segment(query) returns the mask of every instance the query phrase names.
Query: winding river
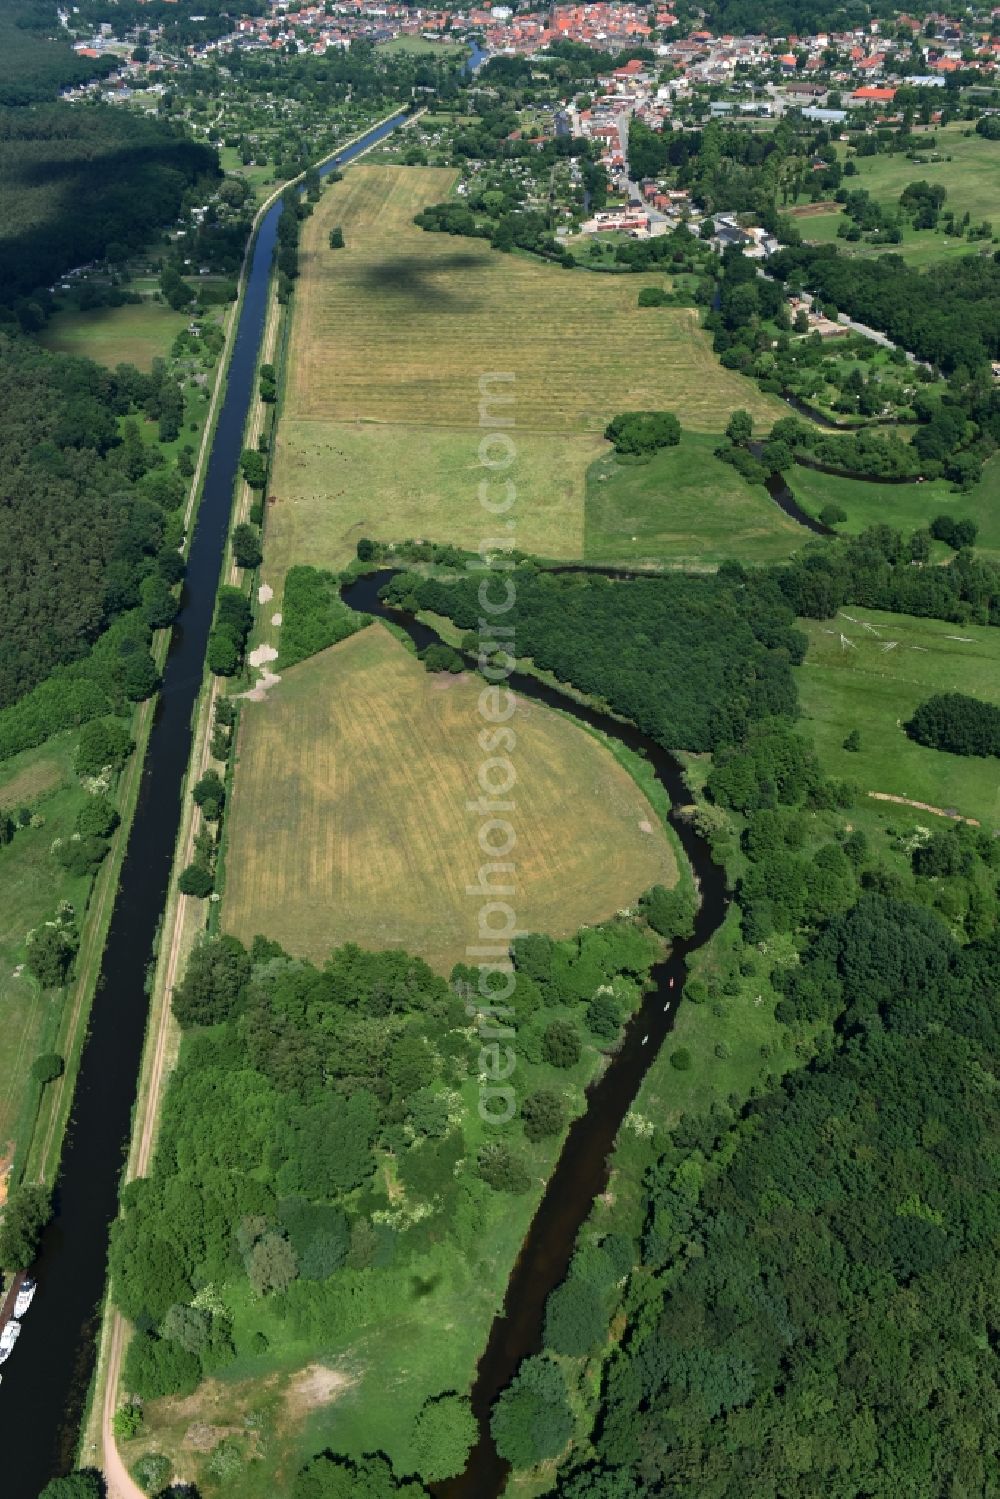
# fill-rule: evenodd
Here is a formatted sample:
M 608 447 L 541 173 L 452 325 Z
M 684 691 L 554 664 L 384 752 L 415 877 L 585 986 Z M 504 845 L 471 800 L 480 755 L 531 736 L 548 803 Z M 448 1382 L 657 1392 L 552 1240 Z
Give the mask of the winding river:
M 463 1475 L 434 1488 L 440 1499 L 493 1499 L 501 1493 L 510 1467 L 498 1456 L 489 1432 L 489 1410 L 523 1358 L 541 1350 L 545 1299 L 566 1274 L 579 1231 L 597 1197 L 607 1186 L 610 1154 L 619 1129 L 658 1050 L 672 1027 L 689 955 L 712 935 L 725 915 L 727 899 L 724 871 L 712 861 L 706 843 L 676 809 L 690 800 L 678 762 L 645 733 L 524 673 L 514 672 L 507 681 L 514 693 L 570 715 L 592 728 L 614 737 L 646 759 L 671 800 L 670 820 L 696 876 L 702 897 L 692 938 L 674 945 L 667 958 L 652 968 L 649 989 L 603 1074 L 589 1087 L 587 1111 L 572 1124 L 511 1275 L 501 1314 L 495 1319 L 478 1370 L 471 1398 L 481 1434 Z M 431 627 L 407 613 L 387 607 L 378 592 L 394 573 L 385 569 L 360 577 L 342 589 L 344 600 L 354 608 L 402 626 L 419 650 L 441 639 Z
M 169 880 L 191 740 L 192 711 L 199 691 L 247 413 L 254 396 L 255 366 L 266 314 L 270 269 L 281 200 L 264 215 L 254 243 L 224 399 L 209 459 L 182 598 L 143 771 L 139 800 L 104 956 L 55 1196 L 56 1216 L 46 1232 L 36 1272 L 40 1289 L 14 1354 L 3 1370 L 0 1411 L 4 1499 L 34 1499 L 51 1475 L 71 1468 L 94 1361 L 110 1224 L 117 1212 L 119 1181 L 125 1158 L 147 1017 L 146 977 Z M 526 1237 L 477 1372 L 472 1401 L 482 1432 L 464 1475 L 437 1488 L 441 1499 L 491 1499 L 502 1491 L 507 1471 L 488 1434 L 489 1408 L 525 1356 L 540 1349 L 545 1298 L 564 1276 L 581 1226 L 608 1179 L 608 1163 L 615 1137 L 651 1062 L 672 1026 L 689 954 L 705 942 L 724 917 L 727 899 L 723 871 L 713 863 L 703 839 L 675 811 L 688 797 L 677 761 L 641 731 L 520 672 L 510 678 L 512 690 L 615 737 L 647 759 L 670 799 L 672 823 L 699 882 L 701 898 L 695 933 L 652 970 L 649 990 L 603 1075 L 590 1087 L 587 1112 L 575 1121 Z M 364 575 L 344 588 L 350 605 L 401 625 L 420 648 L 439 638 L 426 624 L 384 605 L 377 594 L 391 572 Z M 326 163 L 324 172 L 357 156 L 402 123 L 402 112 Z M 795 518 L 815 530 L 819 526 L 796 507 Z
M 272 254 L 282 207 L 280 199 L 263 215 L 251 253 L 243 303 L 190 551 L 186 578 L 142 775 L 139 799 L 110 927 L 55 1194 L 55 1218 L 45 1234 L 35 1273 L 40 1287 L 12 1356 L 4 1366 L 0 1396 L 0 1492 L 4 1499 L 34 1499 L 50 1477 L 73 1466 L 82 1414 L 93 1368 L 105 1274 L 109 1226 L 117 1212 L 119 1181 L 126 1154 L 148 1010 L 146 979 L 166 895 L 181 809 L 181 794 L 191 746 L 193 708 L 202 682 L 204 658 L 228 527 L 246 417 L 253 397 L 256 361 L 265 321 Z M 322 174 L 354 158 L 406 120 L 403 111 L 371 131 L 323 165 Z

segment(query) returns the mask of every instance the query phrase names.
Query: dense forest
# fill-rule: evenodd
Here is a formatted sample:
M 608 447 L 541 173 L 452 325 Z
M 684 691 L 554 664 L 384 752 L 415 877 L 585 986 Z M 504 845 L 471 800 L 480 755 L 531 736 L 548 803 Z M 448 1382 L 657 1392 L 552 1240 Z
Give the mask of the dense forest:
M 596 576 L 541 574 L 527 567 L 511 574 L 517 601 L 504 619 L 514 627 L 518 655 L 530 655 L 538 666 L 604 700 L 666 746 L 707 751 L 740 735 L 753 720 L 794 709 L 790 664 L 803 658 L 805 638 L 792 627 L 792 612 L 779 590 L 770 580 L 724 569 L 716 576 L 670 576 L 618 585 Z M 479 621 L 478 577 L 450 585 L 403 574 L 390 583 L 387 596 L 392 602 L 414 601 L 419 607 L 450 616 L 463 630 L 475 631 Z
M 914 903 L 871 891 L 822 926 L 794 971 L 798 996 L 817 995 L 836 1028 L 831 1049 L 734 1117 L 723 1112 L 684 1120 L 648 1174 L 645 1191 L 646 1225 L 626 1309 L 630 1329 L 612 1359 L 600 1403 L 596 1443 L 602 1461 L 587 1479 L 563 1480 L 559 1494 L 736 1496 L 741 1494 L 882 1495 L 991 1492 L 998 1407 L 992 1346 L 997 1290 L 997 1119 L 990 1090 L 998 1037 L 993 999 L 1000 972 L 997 933 L 961 948 L 941 919 Z
M 230 0 L 79 0 L 78 15 L 96 28 L 104 21 L 113 25 L 117 33 L 129 29 L 142 30 L 153 27 L 162 27 L 165 40 L 169 46 L 182 46 L 201 43 L 231 34 L 233 27 L 233 8 Z M 264 0 L 240 0 L 239 15 L 265 15 L 267 8 Z
M 0 110 L 0 187 L 6 206 L 0 240 L 0 287 L 7 306 L 48 285 L 69 268 L 109 255 L 116 259 L 146 248 L 152 232 L 175 220 L 187 190 L 202 177 L 216 184 L 220 174 L 215 151 L 186 138 L 171 124 L 102 106 L 82 107 L 55 103 L 28 108 Z
M 762 5 L 761 0 L 715 0 L 708 8 L 705 20 L 718 35 L 766 34 L 771 36 L 794 37 L 839 30 L 846 31 L 867 23 L 871 17 L 890 17 L 898 14 L 898 6 L 891 0 L 867 0 L 863 5 L 854 0 L 766 0 Z
M 59 89 L 84 83 L 90 79 L 110 72 L 114 65 L 114 58 L 92 59 L 77 57 L 67 40 L 54 40 L 61 29 L 54 0 L 8 0 L 0 17 L 0 107 L 24 105 L 53 98 Z
M 961 366 L 972 370 L 1000 356 L 1000 262 L 993 256 L 970 255 L 935 267 L 933 271 L 920 272 L 909 267 L 900 256 L 889 254 L 870 259 L 845 258 L 832 245 L 818 248 L 794 247 L 780 251 L 769 264 L 769 272 L 787 283 L 797 282 L 854 318 L 884 331 L 904 348 L 949 372 Z
M 112 374 L 87 360 L 49 354 L 21 335 L 0 335 L 5 420 L 0 435 L 0 611 L 5 649 L 0 666 L 0 708 L 7 707 L 60 665 L 79 659 L 116 618 L 136 610 L 148 628 L 160 628 L 173 618 L 174 602 L 170 591 L 184 568 L 176 549 L 181 535 L 177 510 L 186 493 L 185 481 L 156 444 L 142 440 L 140 418 L 156 418 L 162 440 L 177 438 L 183 413 L 183 397 L 176 379 L 160 369 L 148 376 L 124 367 Z

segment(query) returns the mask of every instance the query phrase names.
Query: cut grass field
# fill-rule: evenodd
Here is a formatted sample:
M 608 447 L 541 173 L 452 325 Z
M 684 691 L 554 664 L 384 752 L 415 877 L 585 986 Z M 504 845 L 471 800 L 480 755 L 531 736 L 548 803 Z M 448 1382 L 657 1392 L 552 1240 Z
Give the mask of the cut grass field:
M 923 180 L 946 187 L 945 209 L 953 209 L 959 219 L 968 211 L 975 225 L 987 219 L 1000 227 L 1000 143 L 975 134 L 967 122 L 957 122 L 933 133 L 938 145 L 932 154 L 928 136 L 927 154 L 939 155 L 943 159 L 913 162 L 901 154 L 854 157 L 857 174 L 843 183 L 848 190 L 865 189 L 883 208 L 895 208 L 902 190 L 911 182 Z M 921 270 L 941 260 L 990 249 L 989 241 L 946 237 L 942 231 L 917 231 L 907 227 L 899 246 L 875 246 L 861 242 L 850 244 L 835 237 L 842 216 L 839 210 L 818 215 L 808 212 L 810 204 L 790 209 L 807 241 L 820 243 L 836 242 L 846 253 L 866 256 L 889 253 L 901 254 L 909 264 Z
M 807 535 L 801 526 L 784 515 L 762 486 L 750 486 L 733 468 L 714 457 L 715 437 L 687 432 L 678 446 L 659 451 L 644 465 L 621 464 L 612 453 L 605 453 L 589 467 L 587 479 L 584 555 L 586 560 L 641 565 L 668 564 L 692 568 L 714 566 L 728 557 L 749 564 L 762 564 L 785 558 L 801 546 Z
M 864 793 L 876 791 L 954 810 L 991 828 L 1000 828 L 1000 787 L 995 760 L 949 754 L 914 743 L 901 728 L 918 704 L 937 692 L 956 691 L 1000 704 L 1000 642 L 995 629 L 905 616 L 853 607 L 830 622 L 801 621 L 810 639 L 806 659 L 796 673 L 805 726 L 828 773 L 856 782 Z M 861 734 L 860 752 L 843 750 L 844 738 L 856 727 Z M 931 814 L 907 812 L 900 812 L 936 826 L 939 820 Z M 846 647 L 841 644 L 841 632 L 852 644 Z
M 485 754 L 476 739 L 483 725 L 477 705 L 482 682 L 428 672 L 383 625 L 376 625 L 288 671 L 263 704 L 246 703 L 242 709 L 236 787 L 230 821 L 223 927 L 246 941 L 262 932 L 294 954 L 322 961 L 334 945 L 350 941 L 375 949 L 398 947 L 420 955 L 444 973 L 476 943 L 479 901 L 466 893 L 484 862 L 467 802 L 477 795 L 477 769 Z M 518 742 L 511 754 L 518 773 L 511 820 L 517 833 L 513 903 L 520 928 L 562 937 L 613 914 L 654 883 L 672 884 L 678 878 L 675 857 L 654 811 L 627 772 L 598 743 L 567 719 L 525 700 L 512 721 Z
M 456 180 L 453 170 L 360 165 L 327 190 L 304 228 L 291 338 L 288 377 L 272 487 L 279 501 L 269 514 L 269 555 L 279 578 L 290 560 L 343 566 L 361 533 L 388 540 L 420 536 L 478 546 L 485 521 L 476 486 L 487 473 L 479 456 L 481 380 L 498 372 L 513 378 L 493 382 L 485 427 L 507 427 L 518 453 L 517 545 L 548 557 L 581 556 L 586 474 L 609 418 L 624 408 L 673 409 L 687 430 L 721 432 L 733 408 L 747 405 L 762 428 L 786 411 L 783 405 L 719 366 L 693 308 L 639 309 L 640 287 L 663 277 L 601 277 L 499 253 L 478 240 L 426 233 L 411 222 L 421 207 L 446 197 Z M 347 248 L 328 249 L 329 229 L 342 225 Z M 309 555 L 296 551 L 306 537 Z
M 112 369 L 119 363 L 129 363 L 144 371 L 151 370 L 154 358 L 167 358 L 176 335 L 188 325 L 189 317 L 157 302 L 145 301 L 116 308 L 101 308 L 83 312 L 60 312 L 55 314 L 38 337 L 43 346 L 56 352 L 88 357 Z
M 323 419 L 396 421 L 412 425 L 479 427 L 480 378 L 494 370 L 513 374 L 513 415 L 516 430 L 595 433 L 620 409 L 669 407 L 691 429 L 718 432 L 735 405 L 748 405 L 764 426 L 785 409 L 718 364 L 692 309 L 639 309 L 636 296 L 647 280 L 660 284 L 662 277 L 599 278 L 503 254 L 479 241 L 427 233 L 411 222 L 419 208 L 447 196 L 456 174 L 444 169 L 358 166 L 326 191 L 304 230 L 287 398 L 289 414 Z M 347 248 L 331 252 L 326 244 L 330 227 L 343 225 Z
M 840 532 L 855 534 L 874 524 L 888 524 L 907 534 L 915 529 L 924 528 L 938 515 L 947 514 L 957 519 L 973 519 L 979 527 L 977 550 L 1000 555 L 1000 459 L 995 457 L 985 465 L 982 480 L 970 492 L 957 492 L 949 481 L 943 479 L 911 484 L 882 484 L 829 475 L 801 466 L 795 466 L 787 475 L 790 488 L 803 509 L 816 517 L 826 504 L 837 504 L 846 512 L 848 520 L 837 528 Z M 951 555 L 941 547 L 942 556 Z
M 386 53 L 403 52 L 429 56 L 439 54 L 445 57 L 467 50 L 463 44 L 454 42 L 445 42 L 432 40 L 419 35 L 398 35 L 385 42 L 381 42 L 376 45 L 376 51 Z
M 265 577 L 279 595 L 288 568 L 301 560 L 340 569 L 352 560 L 361 536 L 387 541 L 425 537 L 441 543 L 473 547 L 491 531 L 490 518 L 480 505 L 478 487 L 486 474 L 477 455 L 481 433 L 467 429 L 448 430 L 367 423 L 339 424 L 284 416 L 279 424 L 279 456 L 275 480 L 276 504 L 267 510 Z M 588 466 L 608 447 L 603 438 L 516 432 L 516 458 L 503 475 L 516 485 L 517 546 L 526 551 L 559 559 L 584 556 L 584 493 Z

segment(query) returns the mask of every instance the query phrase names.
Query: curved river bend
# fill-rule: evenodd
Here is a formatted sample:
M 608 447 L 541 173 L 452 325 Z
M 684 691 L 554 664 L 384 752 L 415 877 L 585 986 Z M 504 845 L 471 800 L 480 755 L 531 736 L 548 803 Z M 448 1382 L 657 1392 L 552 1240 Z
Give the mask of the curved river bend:
M 510 1277 L 501 1314 L 495 1318 L 472 1392 L 473 1409 L 481 1431 L 464 1475 L 435 1487 L 440 1499 L 493 1499 L 501 1493 L 510 1467 L 498 1456 L 489 1433 L 489 1412 L 497 1396 L 510 1380 L 523 1358 L 541 1350 L 545 1300 L 566 1275 L 579 1230 L 597 1197 L 607 1186 L 610 1154 L 619 1129 L 647 1071 L 672 1025 L 690 954 L 710 937 L 724 918 L 727 902 L 724 871 L 711 860 L 706 843 L 676 809 L 690 800 L 678 763 L 648 735 L 527 675 L 516 671 L 506 681 L 515 694 L 543 703 L 615 738 L 645 758 L 671 800 L 670 820 L 696 876 L 702 897 L 692 938 L 674 944 L 667 958 L 653 967 L 648 991 L 604 1073 L 588 1090 L 588 1110 L 573 1123 Z M 402 626 L 420 650 L 441 640 L 432 628 L 407 613 L 386 606 L 378 593 L 394 573 L 384 570 L 362 576 L 341 589 L 349 606 Z
M 168 885 L 190 745 L 192 712 L 200 685 L 247 413 L 254 396 L 255 366 L 266 314 L 270 268 L 281 200 L 265 214 L 254 243 L 241 315 L 188 561 L 188 570 L 142 776 L 139 800 L 104 957 L 56 1192 L 56 1217 L 45 1235 L 37 1267 L 39 1291 L 0 1389 L 4 1499 L 34 1499 L 49 1477 L 72 1466 L 94 1355 L 105 1276 L 109 1224 L 115 1216 L 147 1017 L 146 972 Z M 588 1110 L 572 1126 L 519 1256 L 477 1373 L 472 1399 L 482 1434 L 464 1475 L 438 1487 L 442 1499 L 490 1499 L 501 1492 L 508 1471 L 489 1439 L 488 1418 L 492 1403 L 525 1356 L 540 1349 L 545 1298 L 565 1275 L 580 1227 L 607 1181 L 608 1159 L 622 1121 L 673 1020 L 689 954 L 705 942 L 724 917 L 727 899 L 723 871 L 711 861 L 705 842 L 674 811 L 670 818 L 699 882 L 701 897 L 695 933 L 652 970 L 650 988 L 604 1075 L 589 1089 Z M 688 799 L 678 763 L 640 731 L 519 672 L 509 679 L 515 690 L 619 739 L 647 759 L 675 808 Z M 343 590 L 351 606 L 402 625 L 420 648 L 439 639 L 428 626 L 384 605 L 377 595 L 389 571 L 358 578 Z M 407 117 L 402 112 L 329 161 L 321 171 L 346 163 L 393 130 Z
M 119 1180 L 126 1153 L 147 1016 L 146 974 L 166 897 L 192 735 L 192 712 L 203 678 L 203 663 L 227 533 L 246 416 L 253 397 L 256 361 L 264 326 L 273 248 L 282 207 L 280 198 L 262 218 L 252 249 L 244 299 L 190 551 L 179 616 L 175 625 L 142 776 L 139 799 L 105 950 L 55 1195 L 56 1215 L 44 1238 L 36 1270 L 39 1289 L 14 1352 L 4 1366 L 0 1402 L 0 1493 L 4 1499 L 34 1499 L 51 1476 L 72 1467 L 94 1356 L 105 1277 L 109 1226 L 117 1211 Z M 325 163 L 321 174 L 349 161 L 396 128 L 408 116 L 402 111 Z

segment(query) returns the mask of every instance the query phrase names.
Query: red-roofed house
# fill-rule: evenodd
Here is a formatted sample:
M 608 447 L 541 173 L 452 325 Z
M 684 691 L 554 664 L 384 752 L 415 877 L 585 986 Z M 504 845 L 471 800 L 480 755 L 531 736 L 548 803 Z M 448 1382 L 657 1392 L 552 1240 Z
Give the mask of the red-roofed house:
M 895 88 L 866 86 L 858 89 L 852 93 L 851 98 L 860 102 L 893 102 L 896 92 Z

